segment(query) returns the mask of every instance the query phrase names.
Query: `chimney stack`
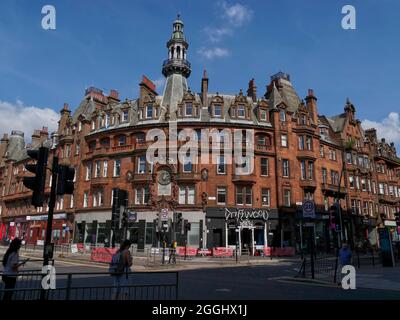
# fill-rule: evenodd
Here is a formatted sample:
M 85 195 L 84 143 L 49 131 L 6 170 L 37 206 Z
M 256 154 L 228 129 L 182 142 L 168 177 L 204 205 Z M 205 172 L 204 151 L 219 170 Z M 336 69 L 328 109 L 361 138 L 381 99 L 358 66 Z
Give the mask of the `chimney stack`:
M 252 98 L 253 102 L 256 102 L 257 100 L 257 93 L 254 78 L 252 78 L 249 82 L 249 86 L 247 92 L 247 96 Z
M 110 90 L 109 98 L 118 102 L 120 101 L 119 96 L 119 94 L 117 90 L 113 89 Z
M 32 146 L 36 146 L 40 144 L 41 141 L 40 136 L 40 130 L 35 129 L 31 137 L 32 139 L 32 143 L 31 141 Z
M 207 107 L 208 106 L 207 103 L 208 85 L 208 79 L 205 68 L 203 72 L 203 77 L 201 81 L 201 96 L 203 107 Z
M 49 139 L 48 132 L 48 127 L 42 127 L 42 129 L 40 131 L 40 142 L 42 143 Z
M 317 98 L 315 97 L 313 89 L 308 89 L 308 94 L 306 98 L 305 99 L 307 108 L 309 111 L 312 118 L 314 124 L 317 124 L 318 122 L 318 117 L 317 102 Z

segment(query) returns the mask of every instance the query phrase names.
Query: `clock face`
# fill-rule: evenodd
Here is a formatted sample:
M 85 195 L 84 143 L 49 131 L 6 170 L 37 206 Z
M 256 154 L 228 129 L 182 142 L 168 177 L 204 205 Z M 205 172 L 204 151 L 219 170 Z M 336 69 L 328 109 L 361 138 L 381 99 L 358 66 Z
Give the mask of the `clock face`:
M 166 185 L 170 184 L 171 180 L 171 176 L 169 172 L 165 170 L 161 170 L 159 173 L 158 178 L 158 182 L 162 185 Z

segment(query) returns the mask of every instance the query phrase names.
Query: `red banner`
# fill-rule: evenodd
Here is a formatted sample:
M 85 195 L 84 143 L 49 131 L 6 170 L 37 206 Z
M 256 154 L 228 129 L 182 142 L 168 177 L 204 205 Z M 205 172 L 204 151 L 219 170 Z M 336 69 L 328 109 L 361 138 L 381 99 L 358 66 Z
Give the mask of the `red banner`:
M 220 247 L 216 247 L 218 248 L 213 248 L 213 250 L 212 255 L 216 257 L 229 257 L 233 256 L 233 250 L 232 248 Z
M 186 256 L 196 256 L 197 254 L 197 250 L 199 249 L 192 247 L 186 247 Z M 185 256 L 185 247 L 177 247 L 176 250 L 176 254 L 180 256 Z
M 111 262 L 112 256 L 118 249 L 116 248 L 105 248 L 99 247 L 101 248 L 93 248 L 91 254 L 91 260 L 93 261 L 100 262 L 104 262 L 108 263 Z

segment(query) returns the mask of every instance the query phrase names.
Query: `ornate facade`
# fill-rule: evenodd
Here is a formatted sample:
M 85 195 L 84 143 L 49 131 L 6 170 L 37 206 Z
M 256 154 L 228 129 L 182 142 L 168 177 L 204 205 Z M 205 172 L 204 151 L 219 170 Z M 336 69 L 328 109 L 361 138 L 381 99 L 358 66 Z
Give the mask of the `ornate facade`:
M 397 237 L 397 231 L 393 224 L 395 212 L 400 211 L 400 160 L 393 145 L 377 139 L 375 129 L 364 131 L 355 115 L 355 107 L 348 100 L 341 115 L 329 117 L 318 114 L 317 98 L 311 89 L 302 101 L 295 90 L 288 74 L 279 73 L 271 77 L 265 91 L 258 95 L 254 79 L 250 80 L 246 94 L 241 90 L 235 95 L 208 92 L 209 78 L 204 70 L 200 93 L 192 92 L 186 83 L 192 68 L 187 59 L 189 45 L 185 39 L 183 22 L 178 18 L 173 24 L 173 34 L 167 43 L 168 57 L 163 63 L 162 72 L 166 79 L 163 95 L 159 95 L 154 84 L 144 76 L 140 85 L 140 96 L 136 99 L 120 100 L 118 92 L 112 89 L 108 95 L 93 87 L 86 90 L 84 98 L 72 114 L 67 104 L 61 109 L 58 130 L 49 138 L 46 128 L 34 132 L 31 145 L 25 145 L 23 133 L 16 131 L 2 138 L 0 148 L 0 206 L 2 220 L 0 230 L 1 237 L 24 236 L 29 243 L 39 243 L 44 240 L 47 206 L 36 209 L 30 206 L 30 192 L 23 187 L 24 165 L 29 161 L 26 150 L 43 144 L 51 148 L 50 161 L 55 154 L 62 163 L 76 168 L 75 194 L 57 198 L 53 236 L 56 242 L 73 242 L 109 245 L 111 234 L 111 205 L 113 188 L 127 189 L 129 195 L 128 210 L 137 212 L 137 221 L 129 224 L 129 236 L 139 249 L 158 245 L 160 240 L 159 215 L 161 209 L 167 209 L 171 220 L 174 212 L 181 212 L 184 222 L 192 223 L 190 230 L 169 227 L 167 239 L 176 238 L 178 243 L 196 247 L 222 247 L 235 245 L 236 241 L 253 251 L 270 245 L 300 248 L 301 205 L 304 199 L 313 199 L 316 205 L 316 223 L 314 228 L 319 249 L 329 251 L 335 244 L 335 232 L 329 228 L 329 207 L 339 198 L 343 214 L 343 236 L 353 244 L 367 238 L 374 244 L 376 240 L 376 226 L 386 225 L 392 228 L 393 237 Z M 153 141 L 149 141 L 149 130 L 161 128 L 170 141 L 170 123 L 176 123 L 177 133 L 186 128 L 194 129 L 199 140 L 209 146 L 211 151 L 224 145 L 224 141 L 208 141 L 200 132 L 206 129 L 235 131 L 253 129 L 255 136 L 253 141 L 243 140 L 243 145 L 254 145 L 254 171 L 244 175 L 237 174 L 237 164 L 226 162 L 227 150 L 218 157 L 216 163 L 196 161 L 181 163 L 171 161 L 161 164 L 147 161 L 146 152 Z M 237 226 L 229 216 L 235 213 L 245 217 Z M 50 177 L 47 177 L 46 194 L 50 192 Z M 186 141 L 178 141 L 178 148 Z M 302 232 L 306 237 L 309 228 Z

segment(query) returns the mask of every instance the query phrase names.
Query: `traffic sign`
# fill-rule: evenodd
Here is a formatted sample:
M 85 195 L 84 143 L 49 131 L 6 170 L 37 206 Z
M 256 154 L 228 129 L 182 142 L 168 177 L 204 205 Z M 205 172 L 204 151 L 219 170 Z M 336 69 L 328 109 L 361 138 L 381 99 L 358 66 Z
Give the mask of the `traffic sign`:
M 168 209 L 162 209 L 161 212 L 161 221 L 168 221 L 168 215 L 169 217 Z
M 303 218 L 314 218 L 316 217 L 315 212 L 315 206 L 313 201 L 311 200 L 305 200 L 302 207 L 303 209 Z
M 132 222 L 136 222 L 137 220 L 137 214 L 136 212 L 128 211 L 128 220 Z

